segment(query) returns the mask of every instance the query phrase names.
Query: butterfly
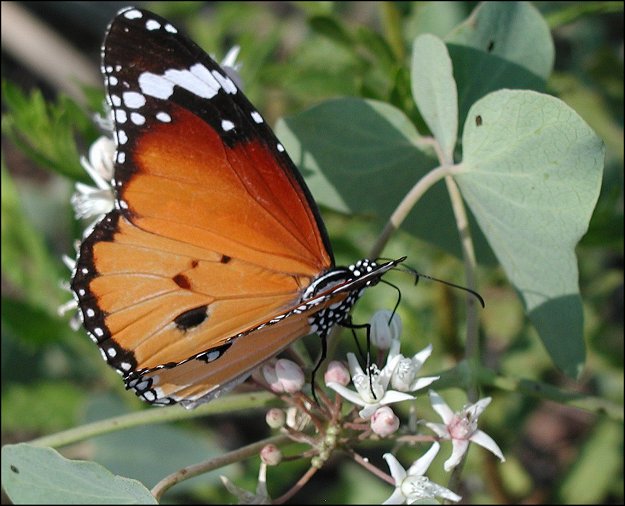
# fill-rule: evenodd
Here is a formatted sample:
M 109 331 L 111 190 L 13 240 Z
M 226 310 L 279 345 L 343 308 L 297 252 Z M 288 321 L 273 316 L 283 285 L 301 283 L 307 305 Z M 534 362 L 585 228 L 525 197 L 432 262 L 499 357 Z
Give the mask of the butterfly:
M 297 339 L 315 332 L 324 340 L 334 325 L 344 322 L 365 287 L 375 284 L 404 258 L 380 263 L 365 258 L 348 267 L 336 267 L 329 238 L 317 207 L 303 179 L 269 126 L 228 74 L 199 47 L 166 20 L 146 10 L 130 7 L 121 10 L 109 25 L 102 48 L 102 71 L 114 125 L 114 176 L 115 206 L 87 233 L 80 246 L 71 284 L 83 324 L 107 362 L 121 374 L 127 388 L 146 402 L 157 405 L 180 404 L 189 409 L 217 397 L 246 379 L 260 365 L 278 354 Z

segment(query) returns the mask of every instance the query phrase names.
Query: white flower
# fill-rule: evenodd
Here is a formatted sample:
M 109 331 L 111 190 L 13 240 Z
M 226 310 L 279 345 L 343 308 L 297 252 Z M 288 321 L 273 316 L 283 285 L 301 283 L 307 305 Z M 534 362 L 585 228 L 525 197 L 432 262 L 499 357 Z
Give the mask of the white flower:
M 110 183 L 113 177 L 115 149 L 115 144 L 110 138 L 102 136 L 92 144 L 89 150 L 89 159 L 81 158 L 81 164 L 95 183 L 96 187 L 90 186 L 79 182 L 75 184 L 76 192 L 70 199 L 75 212 L 76 218 L 84 218 L 99 217 L 114 209 L 114 193 Z
M 435 381 L 439 379 L 439 376 L 417 378 L 416 376 L 423 365 L 432 352 L 432 346 L 431 344 L 416 354 L 411 358 L 407 358 L 399 353 L 400 341 L 394 340 L 391 345 L 388 358 L 389 361 L 395 359 L 395 357 L 400 357 L 392 374 L 391 380 L 391 384 L 394 389 L 404 392 L 411 391 L 415 391 L 426 387 Z
M 379 407 L 404 400 L 414 399 L 414 397 L 408 394 L 391 390 L 387 390 L 392 372 L 395 367 L 399 357 L 387 364 L 381 371 L 373 364 L 367 374 L 365 374 L 353 353 L 348 353 L 347 356 L 353 383 L 356 389 L 356 393 L 344 386 L 334 382 L 327 383 L 328 387 L 334 390 L 347 400 L 364 408 L 358 414 L 365 419 L 369 419 Z
M 397 313 L 386 310 L 378 310 L 373 316 L 370 321 L 370 334 L 372 343 L 379 349 L 384 350 L 389 349 L 394 341 L 398 341 L 401 335 L 402 329 L 402 324 L 401 319 Z
M 235 485 L 225 476 L 220 476 L 222 482 L 229 492 L 238 498 L 238 504 L 271 504 L 271 499 L 268 494 L 266 484 L 266 475 L 267 465 L 265 462 L 261 461 L 257 488 L 255 493 L 250 492 Z
M 432 407 L 441 417 L 445 424 L 426 423 L 427 427 L 434 431 L 440 438 L 452 440 L 453 449 L 451 456 L 444 464 L 445 471 L 449 471 L 459 464 L 471 441 L 494 453 L 502 462 L 506 462 L 501 450 L 493 439 L 485 433 L 477 428 L 478 418 L 491 401 L 490 397 L 478 400 L 475 404 L 467 405 L 459 412 L 454 413 L 442 398 L 435 392 L 430 390 L 429 394 Z
M 438 497 L 457 502 L 461 500 L 461 496 L 459 496 L 450 490 L 429 480 L 424 474 L 427 470 L 440 449 L 440 444 L 436 441 L 429 450 L 420 458 L 412 464 L 410 468 L 406 471 L 392 454 L 387 453 L 383 456 L 389 467 L 391 474 L 395 481 L 396 490 L 393 493 L 383 504 L 412 504 L 418 501 L 426 499 L 434 499 Z

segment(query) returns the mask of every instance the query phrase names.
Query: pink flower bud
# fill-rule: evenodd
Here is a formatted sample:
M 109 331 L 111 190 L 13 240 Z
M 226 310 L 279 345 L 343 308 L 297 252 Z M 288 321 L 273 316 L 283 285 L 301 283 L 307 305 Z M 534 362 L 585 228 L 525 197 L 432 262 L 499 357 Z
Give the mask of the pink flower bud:
M 401 422 L 389 406 L 382 406 L 375 411 L 371 418 L 371 427 L 374 433 L 382 437 L 385 437 L 397 431 Z
M 280 463 L 282 459 L 282 453 L 279 448 L 272 444 L 268 444 L 261 449 L 260 453 L 261 461 L 270 466 L 274 466 Z
M 286 416 L 283 410 L 278 408 L 271 408 L 266 414 L 266 422 L 269 427 L 273 429 L 277 429 L 283 427 L 286 420 Z
M 325 383 L 333 382 L 345 386 L 349 383 L 350 379 L 350 375 L 348 369 L 343 363 L 339 361 L 333 360 L 328 365 L 324 378 Z
M 301 368 L 295 363 L 287 359 L 278 359 L 274 366 L 268 365 L 264 365 L 262 369 L 265 379 L 269 384 L 270 388 L 277 393 L 294 393 L 300 391 L 304 384 L 305 380 L 304 374 Z

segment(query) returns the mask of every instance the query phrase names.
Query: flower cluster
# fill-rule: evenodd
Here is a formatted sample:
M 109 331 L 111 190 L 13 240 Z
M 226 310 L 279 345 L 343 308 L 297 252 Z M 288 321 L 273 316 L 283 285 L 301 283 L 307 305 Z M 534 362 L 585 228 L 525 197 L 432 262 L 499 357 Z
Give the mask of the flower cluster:
M 337 395 L 333 399 L 325 394 L 321 396 L 321 405 L 316 406 L 302 391 L 305 385 L 304 373 L 296 363 L 283 358 L 261 367 L 265 385 L 291 405 L 285 416 L 281 409 L 273 408 L 267 413 L 267 423 L 295 440 L 308 443 L 312 447 L 313 467 L 319 468 L 335 449 L 345 450 L 366 467 L 373 465 L 360 459 L 352 448 L 354 443 L 367 437 L 391 438 L 402 429 L 400 418 L 390 406 L 394 404 L 415 399 L 415 392 L 431 386 L 440 376 L 420 376 L 420 371 L 433 350 L 431 344 L 409 358 L 400 353 L 400 336 L 402 325 L 398 315 L 385 311 L 379 311 L 370 322 L 371 341 L 378 351 L 386 352 L 385 364 L 381 368 L 367 358 L 368 367 L 363 367 L 354 353 L 347 353 L 347 364 L 334 360 L 329 363 L 324 376 L 325 385 Z M 430 448 L 406 470 L 392 453 L 384 454 L 395 489 L 384 504 L 411 504 L 417 501 L 435 501 L 439 499 L 456 502 L 461 500 L 460 496 L 443 486 L 431 481 L 425 474 L 441 448 L 439 441 L 449 440 L 452 445 L 451 456 L 444 462 L 444 469 L 449 472 L 460 463 L 471 442 L 477 443 L 505 461 L 501 450 L 492 438 L 477 428 L 478 418 L 490 402 L 490 398 L 481 399 L 455 413 L 435 390 L 429 390 L 429 398 L 434 411 L 442 418 L 442 424 L 423 420 L 419 423 L 433 431 L 435 435 L 417 435 L 415 440 L 432 442 Z M 253 497 L 257 501 L 267 500 L 265 488 L 261 494 Z M 345 414 L 344 402 L 356 407 Z M 315 435 L 311 435 L 309 423 L 316 425 Z M 240 492 L 239 500 L 250 500 L 243 497 Z M 410 434 L 404 430 L 402 435 Z

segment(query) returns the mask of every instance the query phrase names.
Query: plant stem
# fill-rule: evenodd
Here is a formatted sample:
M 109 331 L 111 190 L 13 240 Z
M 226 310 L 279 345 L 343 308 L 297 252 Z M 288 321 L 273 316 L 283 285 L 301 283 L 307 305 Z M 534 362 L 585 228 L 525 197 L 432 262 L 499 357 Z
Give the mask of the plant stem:
M 78 442 L 96 436 L 123 429 L 151 424 L 161 423 L 204 416 L 211 414 L 230 413 L 237 411 L 270 406 L 279 402 L 272 393 L 265 392 L 235 395 L 217 399 L 193 410 L 173 407 L 162 409 L 145 410 L 115 417 L 87 424 L 71 429 L 32 440 L 28 443 L 40 447 L 59 447 Z
M 427 173 L 424 177 L 420 179 L 406 195 L 390 217 L 385 227 L 371 251 L 369 257 L 374 259 L 378 257 L 394 231 L 398 229 L 409 213 L 414 207 L 423 194 L 437 182 L 449 175 L 452 168 L 451 166 L 444 165 L 436 168 Z
M 461 242 L 467 287 L 471 290 L 477 291 L 475 276 L 475 272 L 477 264 L 467 216 L 460 192 L 452 177 L 448 176 L 445 179 Z M 467 392 L 470 403 L 476 402 L 479 397 L 479 391 L 476 372 L 479 368 L 479 344 L 477 306 L 475 299 L 467 295 L 466 300 L 467 329 L 465 349 L 465 356 L 469 365 L 470 373 L 469 379 L 470 383 L 467 387 Z
M 163 494 L 170 488 L 178 483 L 185 481 L 191 478 L 245 459 L 257 455 L 264 446 L 270 444 L 278 445 L 289 441 L 288 435 L 280 435 L 265 439 L 200 463 L 185 467 L 166 477 L 160 481 L 152 488 L 151 493 L 159 502 Z

